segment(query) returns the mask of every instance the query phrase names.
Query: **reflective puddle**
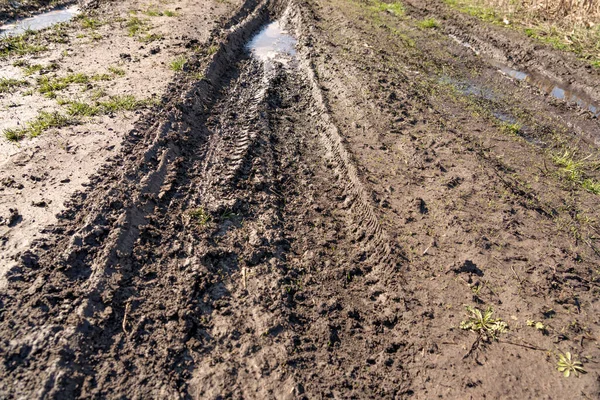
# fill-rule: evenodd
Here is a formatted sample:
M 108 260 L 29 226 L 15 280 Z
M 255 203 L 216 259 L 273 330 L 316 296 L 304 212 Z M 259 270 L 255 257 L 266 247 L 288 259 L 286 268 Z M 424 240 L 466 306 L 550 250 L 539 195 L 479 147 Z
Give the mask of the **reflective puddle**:
M 269 24 L 260 31 L 248 44 L 248 49 L 253 57 L 263 62 L 267 66 L 271 66 L 275 62 L 280 62 L 286 65 L 296 54 L 296 47 L 297 40 L 292 36 L 288 32 L 278 20 Z
M 0 36 L 16 36 L 24 33 L 29 30 L 39 30 L 47 28 L 55 24 L 68 21 L 81 12 L 77 6 L 73 6 L 68 8 L 51 11 L 37 15 L 33 17 L 20 20 L 0 26 Z
M 588 110 L 596 117 L 600 117 L 600 108 L 584 95 L 575 91 L 567 85 L 561 84 L 539 74 L 530 73 L 517 70 L 501 65 L 497 65 L 497 66 L 501 72 L 519 81 L 524 81 L 535 86 L 547 94 L 557 99 L 565 101 L 572 104 L 575 104 L 579 107 Z
M 600 117 L 600 106 L 594 103 L 584 94 L 576 92 L 569 86 L 552 80 L 540 74 L 536 74 L 522 71 L 511 68 L 494 60 L 491 60 L 486 58 L 486 60 L 504 74 L 518 81 L 524 81 L 538 88 L 547 94 L 557 99 L 565 101 L 569 103 L 574 104 L 581 108 L 590 111 L 596 117 Z M 461 45 L 469 49 L 479 56 L 479 52 L 475 48 L 468 43 L 462 41 L 457 37 L 453 35 L 448 36 Z

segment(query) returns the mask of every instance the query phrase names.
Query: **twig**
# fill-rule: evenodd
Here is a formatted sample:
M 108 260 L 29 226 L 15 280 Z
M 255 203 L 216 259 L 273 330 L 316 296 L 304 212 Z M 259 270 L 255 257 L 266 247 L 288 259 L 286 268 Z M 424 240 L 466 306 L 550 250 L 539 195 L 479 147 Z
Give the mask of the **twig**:
M 525 348 L 533 350 L 542 351 L 546 352 L 548 350 L 531 345 L 525 344 L 521 344 L 509 341 L 501 340 L 503 341 L 498 340 L 499 343 L 502 343 L 509 344 Z
M 516 272 L 513 266 L 511 264 L 511 267 L 510 267 L 512 271 L 519 283 L 520 284 L 522 285 L 522 281 Z
M 463 360 L 467 358 L 478 348 L 481 341 L 481 337 L 479 334 L 477 338 L 475 341 L 472 345 L 468 353 L 463 356 Z
M 242 267 L 242 280 L 244 289 L 248 288 L 247 287 L 247 271 L 246 267 Z
M 131 307 L 131 303 L 129 301 L 126 305 L 123 319 L 122 326 L 123 331 L 127 334 L 128 333 L 127 330 L 126 326 L 127 324 L 127 316 L 130 311 Z

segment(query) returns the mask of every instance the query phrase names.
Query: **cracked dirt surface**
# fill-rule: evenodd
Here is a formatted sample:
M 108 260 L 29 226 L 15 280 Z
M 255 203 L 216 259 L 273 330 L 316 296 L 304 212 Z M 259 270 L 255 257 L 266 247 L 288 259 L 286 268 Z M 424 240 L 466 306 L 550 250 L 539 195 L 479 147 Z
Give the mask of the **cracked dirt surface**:
M 57 199 L 56 219 L 36 226 L 45 233 L 13 253 L 0 296 L 0 397 L 9 398 L 597 398 L 600 393 L 598 369 L 599 296 L 598 195 L 583 185 L 599 179 L 597 141 L 600 131 L 597 118 L 575 105 L 553 99 L 533 85 L 510 78 L 498 70 L 498 42 L 507 53 L 531 46 L 527 38 L 505 39 L 503 30 L 487 31 L 481 22 L 465 17 L 449 18 L 455 12 L 436 2 L 405 1 L 402 14 L 384 3 L 337 0 L 248 1 L 224 7 L 201 34 L 180 73 L 159 75 L 149 86 L 162 100 L 114 128 L 114 136 L 102 137 L 116 148 L 90 166 L 86 188 Z M 510 67 L 531 69 L 537 56 L 562 61 L 547 68 L 549 78 L 570 75 L 576 88 L 592 97 L 597 76 L 568 56 L 537 48 L 525 58 L 513 58 Z M 297 41 L 296 52 L 265 61 L 250 55 L 246 43 L 276 19 Z M 492 310 L 509 328 L 495 339 L 458 328 L 468 316 L 463 305 Z M 557 369 L 557 356 L 567 351 L 582 362 L 587 373 L 565 379 Z M 577 175 L 567 175 L 558 155 L 577 153 Z M 18 221 L 9 215 L 5 235 L 29 235 Z M 441 22 L 431 30 L 418 23 L 431 16 Z M 187 41 L 170 42 L 175 55 Z M 97 12 L 114 12 L 107 2 Z M 30 158 L 23 167 L 40 165 Z M 117 78 L 115 86 L 130 88 Z M 186 5 L 199 13 L 202 6 Z

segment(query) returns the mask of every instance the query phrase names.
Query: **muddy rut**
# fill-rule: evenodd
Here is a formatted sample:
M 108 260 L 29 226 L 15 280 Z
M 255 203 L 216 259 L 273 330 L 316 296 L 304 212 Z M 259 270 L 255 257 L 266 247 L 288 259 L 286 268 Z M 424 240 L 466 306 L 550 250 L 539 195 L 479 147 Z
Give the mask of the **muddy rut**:
M 579 151 L 592 152 L 599 132 L 597 118 L 502 76 L 493 62 L 497 43 L 505 43 L 499 34 L 477 35 L 486 28 L 460 18 L 430 32 L 418 27 L 417 18 L 452 15 L 444 6 L 407 1 L 405 18 L 369 3 L 315 0 L 247 0 L 224 19 L 171 83 L 154 115 L 144 115 L 126 136 L 121 151 L 99 170 L 86 190 L 73 195 L 55 225 L 46 227 L 7 275 L 8 285 L 0 295 L 0 398 L 239 398 L 548 398 L 575 393 L 592 398 L 598 394 L 598 250 L 596 196 L 563 179 L 548 155 L 557 152 L 552 141 L 577 144 Z M 494 308 L 511 329 L 496 342 L 457 328 L 465 316 L 463 304 Z M 574 381 L 557 375 L 555 354 L 568 350 L 579 355 L 589 373 Z M 536 48 L 515 61 L 532 66 L 535 59 L 558 58 Z M 597 78 L 592 73 L 575 86 L 587 94 Z M 591 181 L 598 178 L 597 168 L 579 172 Z M 576 76 L 580 65 L 554 66 Z M 477 45 L 490 53 L 485 59 L 471 50 Z
M 291 398 L 305 391 L 288 365 L 290 356 L 303 353 L 297 346 L 323 346 L 325 354 L 338 342 L 341 325 L 314 316 L 314 307 L 340 307 L 335 301 L 337 290 L 346 292 L 356 274 L 377 282 L 379 272 L 397 269 L 403 260 L 381 227 L 365 187 L 328 112 L 310 61 L 304 52 L 261 61 L 248 55 L 247 40 L 266 24 L 278 18 L 303 42 L 302 17 L 294 3 L 268 1 L 255 4 L 249 1 L 224 34 L 216 34 L 213 45 L 219 50 L 204 63 L 205 79 L 184 89 L 175 87 L 162 115 L 144 122 L 128 136 L 124 154 L 93 178 L 94 189 L 75 198 L 58 225 L 48 228 L 53 235 L 22 256 L 21 266 L 9 272 L 10 289 L 2 299 L 3 353 L 1 393 L 8 397 L 63 398 L 67 397 L 212 398 L 222 395 Z M 328 288 L 330 304 L 320 304 L 296 294 L 299 275 L 310 273 L 325 258 L 327 275 L 335 275 L 343 285 Z M 361 288 L 350 299 L 357 321 L 374 310 L 362 300 L 370 294 Z M 326 258 L 312 249 L 326 247 Z

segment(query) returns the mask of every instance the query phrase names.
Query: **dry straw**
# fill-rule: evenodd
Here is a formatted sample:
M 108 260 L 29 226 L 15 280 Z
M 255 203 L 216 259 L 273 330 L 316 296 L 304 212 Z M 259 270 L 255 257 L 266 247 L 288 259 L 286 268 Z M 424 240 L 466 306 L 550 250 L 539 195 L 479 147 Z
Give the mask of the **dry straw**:
M 531 15 L 531 16 L 558 23 L 581 23 L 590 26 L 600 23 L 600 0 L 484 0 L 485 3 L 508 13 L 525 12 Z

